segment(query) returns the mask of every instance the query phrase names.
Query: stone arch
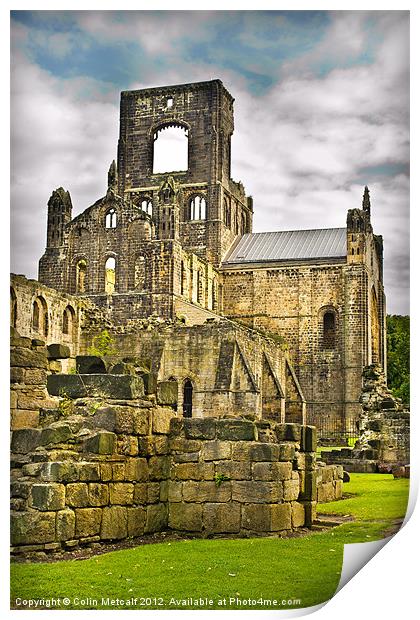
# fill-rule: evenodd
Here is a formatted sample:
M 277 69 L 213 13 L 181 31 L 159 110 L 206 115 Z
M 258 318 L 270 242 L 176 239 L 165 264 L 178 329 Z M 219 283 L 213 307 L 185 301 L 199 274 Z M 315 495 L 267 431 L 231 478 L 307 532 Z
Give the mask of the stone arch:
M 48 307 L 45 299 L 40 295 L 33 300 L 32 307 L 32 329 L 36 332 L 40 334 L 45 337 L 48 336 L 49 328 L 48 311 Z
M 140 254 L 135 256 L 134 263 L 134 288 L 139 291 L 143 291 L 146 287 L 146 260 L 144 255 Z
M 182 121 L 172 119 L 159 124 L 153 127 L 151 132 L 153 149 L 153 174 L 158 174 L 174 172 L 187 171 L 189 167 L 189 127 Z
M 88 264 L 86 258 L 81 257 L 76 259 L 75 272 L 75 293 L 85 293 L 87 290 L 87 284 Z
M 16 328 L 18 315 L 17 312 L 17 297 L 15 291 L 13 287 L 10 287 L 10 325 L 15 328 Z
M 64 337 L 68 337 L 66 338 L 71 340 L 74 334 L 75 322 L 76 317 L 75 312 L 72 306 L 68 305 L 63 311 L 62 322 L 62 332 Z
M 193 383 L 190 378 L 184 378 L 183 387 L 183 417 L 190 418 L 192 417 L 193 407 L 193 392 L 194 388 Z
M 105 260 L 104 269 L 104 286 L 106 294 L 110 295 L 114 293 L 116 289 L 116 255 L 110 253 Z
M 319 323 L 320 345 L 320 349 L 325 350 L 333 350 L 337 348 L 338 326 L 338 314 L 336 309 L 332 306 L 325 306 L 319 310 Z

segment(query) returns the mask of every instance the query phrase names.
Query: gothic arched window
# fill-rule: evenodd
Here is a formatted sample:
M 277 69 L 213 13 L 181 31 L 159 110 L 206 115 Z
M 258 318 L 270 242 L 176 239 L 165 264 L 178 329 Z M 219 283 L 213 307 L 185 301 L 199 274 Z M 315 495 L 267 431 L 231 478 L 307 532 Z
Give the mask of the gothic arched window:
M 324 313 L 323 320 L 322 349 L 334 349 L 336 345 L 336 314 L 332 311 L 327 311 Z
M 153 207 L 152 202 L 149 198 L 146 198 L 142 200 L 140 204 L 141 210 L 151 216 L 153 211 Z
M 189 200 L 189 215 L 191 220 L 206 220 L 206 201 L 204 197 L 200 195 L 197 195 Z
M 116 211 L 114 208 L 110 208 L 107 212 L 105 218 L 105 226 L 107 229 L 116 228 L 117 226 L 117 216 Z
M 86 283 L 87 269 L 87 265 L 86 260 L 82 259 L 77 262 L 76 268 L 76 293 L 82 293 L 86 292 Z

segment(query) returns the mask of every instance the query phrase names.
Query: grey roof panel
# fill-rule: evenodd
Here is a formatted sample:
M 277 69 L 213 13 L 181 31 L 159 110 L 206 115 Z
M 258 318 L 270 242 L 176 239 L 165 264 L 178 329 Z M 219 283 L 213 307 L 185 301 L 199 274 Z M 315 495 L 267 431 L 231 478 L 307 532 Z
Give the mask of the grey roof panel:
M 252 233 L 243 234 L 223 262 L 224 265 L 258 262 L 307 259 L 326 258 L 338 258 L 345 257 L 347 253 L 347 228 L 334 228 L 332 229 L 324 229 Z

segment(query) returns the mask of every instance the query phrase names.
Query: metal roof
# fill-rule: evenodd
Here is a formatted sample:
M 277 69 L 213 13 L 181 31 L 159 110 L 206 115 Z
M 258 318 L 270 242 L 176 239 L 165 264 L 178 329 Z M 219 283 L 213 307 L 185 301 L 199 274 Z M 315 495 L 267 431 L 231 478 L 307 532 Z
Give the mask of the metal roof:
M 346 228 L 285 231 L 258 233 L 248 233 L 241 236 L 239 240 L 223 261 L 224 265 L 273 261 L 280 261 L 310 259 L 340 258 L 347 256 L 347 249 Z

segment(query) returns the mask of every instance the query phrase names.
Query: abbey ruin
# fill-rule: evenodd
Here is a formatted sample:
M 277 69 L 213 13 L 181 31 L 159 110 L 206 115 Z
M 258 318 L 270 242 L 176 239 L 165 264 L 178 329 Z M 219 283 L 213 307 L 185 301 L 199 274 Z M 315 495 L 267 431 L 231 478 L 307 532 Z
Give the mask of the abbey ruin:
M 36 551 L 139 535 L 164 529 L 206 533 L 282 533 L 314 522 L 317 498 L 340 497 L 343 467 L 333 464 L 315 471 L 316 435 L 341 441 L 359 433 L 363 370 L 371 364 L 386 373 L 385 300 L 383 284 L 382 238 L 372 232 L 369 190 L 365 188 L 360 208 L 350 209 L 343 228 L 252 233 L 254 201 L 230 175 L 231 137 L 234 129 L 233 98 L 219 80 L 121 93 L 118 158 L 109 168 L 106 195 L 73 219 L 70 193 L 61 187 L 53 191 L 48 203 L 47 245 L 39 264 L 39 281 L 12 275 L 11 294 L 12 357 L 12 544 L 15 550 Z M 176 131 L 185 156 L 183 170 L 159 170 L 155 156 L 168 131 Z M 106 334 L 109 347 L 97 351 Z

